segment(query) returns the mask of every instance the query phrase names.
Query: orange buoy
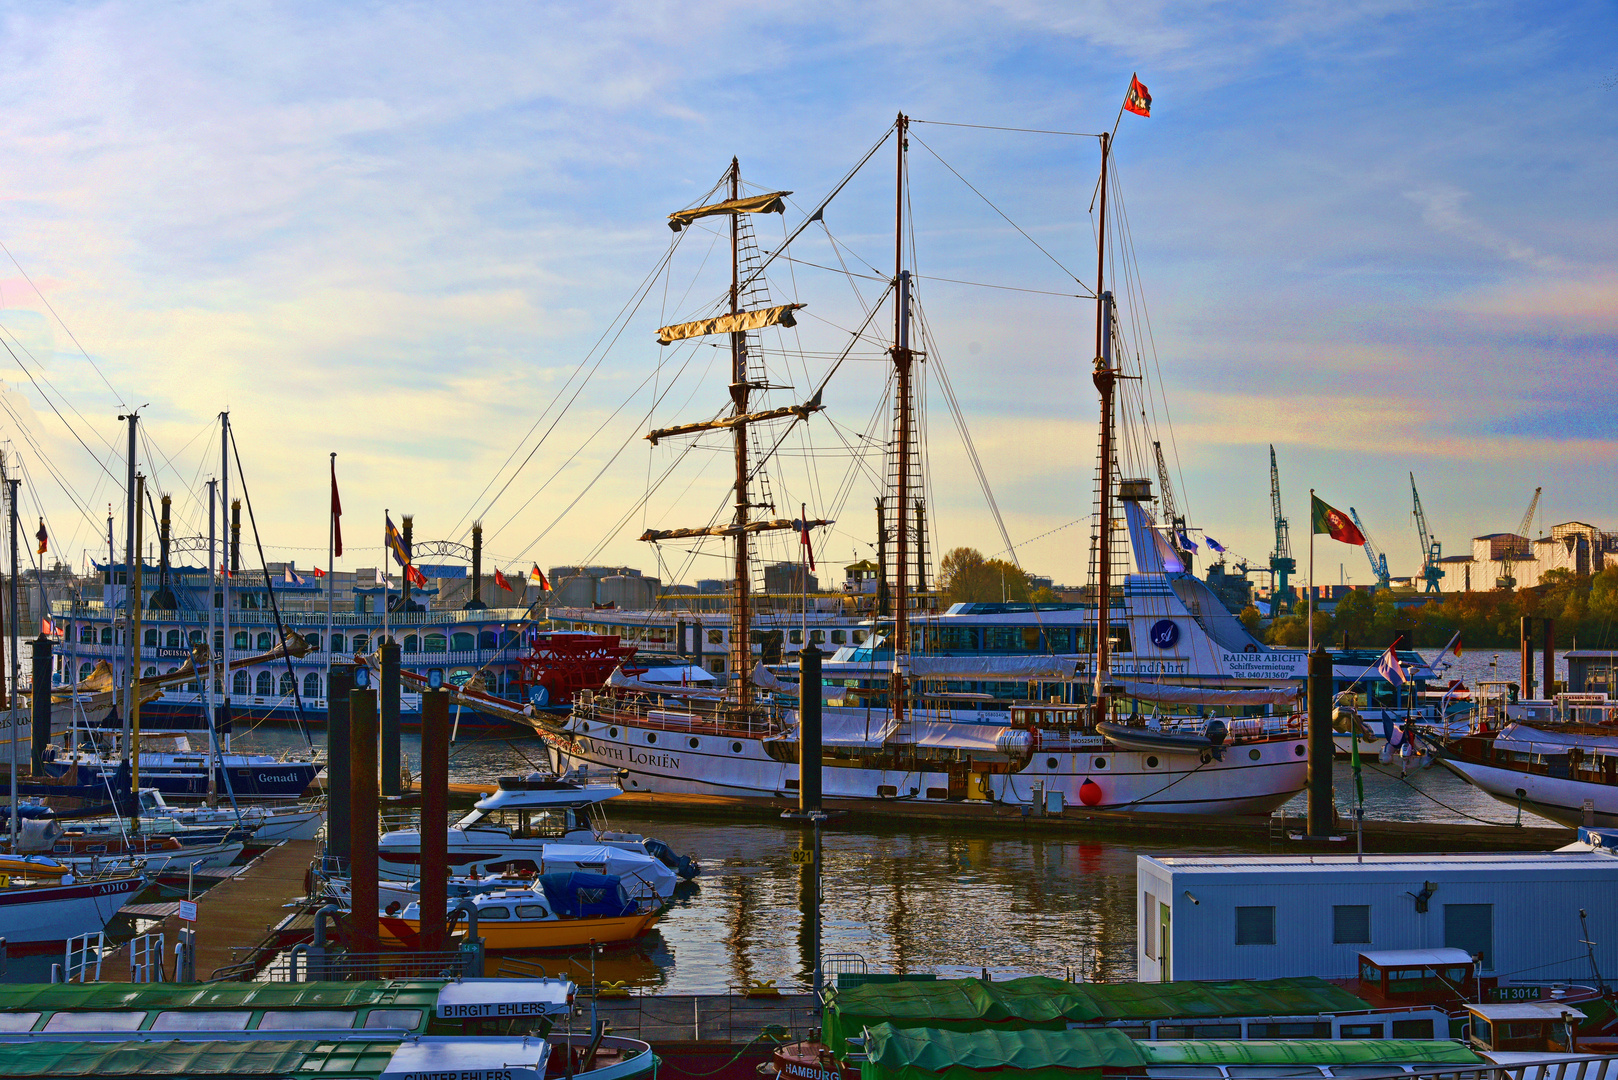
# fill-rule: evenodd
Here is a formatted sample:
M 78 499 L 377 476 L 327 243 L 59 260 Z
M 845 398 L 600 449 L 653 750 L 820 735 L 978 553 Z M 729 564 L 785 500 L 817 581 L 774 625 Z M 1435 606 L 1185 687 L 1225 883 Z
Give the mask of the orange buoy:
M 1095 806 L 1100 804 L 1103 798 L 1103 792 L 1101 786 L 1092 779 L 1086 778 L 1079 789 L 1079 799 L 1085 806 Z

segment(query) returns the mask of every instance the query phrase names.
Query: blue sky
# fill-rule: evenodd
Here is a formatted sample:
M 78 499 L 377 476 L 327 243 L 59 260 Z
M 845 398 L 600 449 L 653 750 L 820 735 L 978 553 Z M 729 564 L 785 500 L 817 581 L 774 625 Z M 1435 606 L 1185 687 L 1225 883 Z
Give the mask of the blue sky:
M 1618 18 L 1610 5 L 1319 3 L 1226 5 L 1001 3 L 911 5 L 66 5 L 0 7 L 0 92 L 7 103 L 7 165 L 0 173 L 0 236 L 107 378 L 100 377 L 9 261 L 0 265 L 0 320 L 82 415 L 74 428 L 105 460 L 122 400 L 146 403 L 160 483 L 199 529 L 194 491 L 211 416 L 229 406 L 271 554 L 323 560 L 326 453 L 338 451 L 352 566 L 376 561 L 362 535 L 387 507 L 416 513 L 419 536 L 460 538 L 481 490 L 671 242 L 663 216 L 708 191 L 734 153 L 751 183 L 795 191 L 789 226 L 905 111 L 917 119 L 1089 132 L 1112 124 L 1131 70 L 1152 88 L 1154 116 L 1124 118 L 1115 151 L 1186 502 L 1194 523 L 1253 559 L 1270 550 L 1267 444 L 1276 444 L 1300 556 L 1309 487 L 1360 512 L 1397 574 L 1415 569 L 1408 471 L 1448 551 L 1478 533 L 1513 528 L 1538 484 L 1547 524 L 1573 517 L 1616 528 L 1618 240 Z M 1088 513 L 1095 407 L 1089 380 L 1093 303 L 947 284 L 942 277 L 1074 293 L 1061 271 L 913 142 L 916 268 L 939 363 L 948 370 L 1013 542 L 1038 536 Z M 642 312 L 488 519 L 496 558 L 556 564 L 584 558 L 655 568 L 639 529 L 705 521 L 725 478 L 685 471 L 619 531 L 608 530 L 676 451 L 636 444 L 606 465 L 649 407 L 649 390 L 608 419 L 664 358 L 649 338 L 659 316 L 695 317 L 717 282 L 688 237 L 669 281 L 690 303 Z M 1090 279 L 1094 142 L 917 124 L 916 134 L 1081 278 Z M 4 354 L 16 422 L 4 416 L 63 551 L 90 547 L 111 482 Z M 1003 547 L 934 385 L 928 392 L 932 509 L 939 546 Z M 837 240 L 880 268 L 892 261 L 888 150 L 826 215 Z M 844 461 L 823 462 L 819 481 L 785 464 L 778 496 L 840 511 L 830 557 L 868 552 L 869 491 L 833 497 Z M 846 283 L 804 268 L 771 280 L 777 298 L 809 301 L 803 341 L 823 350 L 854 310 Z M 1019 549 L 1028 568 L 1077 581 L 1085 561 L 1081 529 L 1069 528 Z M 862 429 L 880 387 L 880 365 L 865 361 L 826 400 L 845 428 Z M 716 409 L 724 388 L 688 373 L 655 422 L 699 419 Z M 1320 578 L 1368 577 L 1360 553 L 1322 552 Z

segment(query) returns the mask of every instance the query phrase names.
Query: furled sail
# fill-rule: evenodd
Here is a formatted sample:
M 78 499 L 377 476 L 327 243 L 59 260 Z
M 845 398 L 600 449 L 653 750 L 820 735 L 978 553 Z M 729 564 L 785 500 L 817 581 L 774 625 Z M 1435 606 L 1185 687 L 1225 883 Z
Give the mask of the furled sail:
M 791 195 L 792 191 L 778 191 L 761 195 L 735 199 L 685 210 L 677 211 L 669 215 L 669 225 L 673 231 L 678 232 L 698 219 L 710 216 L 745 213 L 784 213 L 784 197 Z
M 709 536 L 734 536 L 738 532 L 734 524 L 691 529 L 687 528 L 668 530 L 647 530 L 639 539 L 647 542 Z M 799 530 L 804 523 L 795 519 L 772 519 L 748 522 L 743 531 L 750 533 L 789 529 Z M 807 527 L 816 528 L 832 524 L 830 520 L 812 519 L 807 522 Z
M 664 438 L 710 430 L 724 430 L 747 424 L 793 416 L 806 420 L 810 414 L 823 408 L 818 390 L 813 398 L 805 404 L 788 406 L 765 411 L 724 417 L 714 420 L 675 426 L 651 431 L 644 437 L 655 445 Z
M 802 303 L 792 303 L 764 309 L 723 314 L 714 318 L 661 327 L 658 333 L 658 342 L 663 345 L 688 338 L 756 330 L 776 325 L 787 327 L 795 326 L 795 311 L 806 306 Z

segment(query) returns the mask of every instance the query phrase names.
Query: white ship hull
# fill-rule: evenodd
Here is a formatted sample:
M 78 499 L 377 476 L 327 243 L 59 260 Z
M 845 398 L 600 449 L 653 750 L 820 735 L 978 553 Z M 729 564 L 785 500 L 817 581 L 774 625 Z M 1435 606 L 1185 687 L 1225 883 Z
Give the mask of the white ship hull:
M 981 772 L 984 798 L 972 799 L 965 763 L 955 770 L 924 765 L 929 771 L 825 765 L 822 776 L 824 799 L 849 801 L 980 802 L 1019 806 L 1047 805 L 1051 793 L 1060 793 L 1065 806 L 1086 807 L 1080 790 L 1088 779 L 1100 788 L 1099 797 L 1089 808 L 1187 814 L 1269 814 L 1304 788 L 1308 768 L 1303 737 L 1284 737 L 1229 746 L 1222 760 L 1202 761 L 1197 755 L 1120 751 L 1098 735 L 1049 740 L 1016 772 Z M 580 765 L 625 770 L 625 791 L 746 798 L 797 799 L 798 765 L 771 757 L 764 737 L 674 730 L 647 725 L 585 721 L 574 717 L 558 729 L 541 730 L 564 770 Z
M 1618 787 L 1512 770 L 1460 760 L 1447 754 L 1438 758 L 1442 765 L 1496 799 L 1512 807 L 1519 807 L 1564 825 L 1575 827 L 1586 824 L 1584 805 L 1588 799 L 1593 807 L 1593 824 L 1599 826 L 1618 826 Z
M 0 934 L 11 947 L 51 945 L 82 934 L 100 932 L 144 884 L 144 878 L 133 877 L 0 892 Z

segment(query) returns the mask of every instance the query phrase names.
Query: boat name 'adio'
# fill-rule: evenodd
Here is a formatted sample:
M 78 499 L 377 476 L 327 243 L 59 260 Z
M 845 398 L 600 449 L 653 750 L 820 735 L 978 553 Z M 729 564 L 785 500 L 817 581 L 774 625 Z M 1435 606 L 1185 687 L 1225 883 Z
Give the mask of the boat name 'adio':
M 584 753 L 597 757 L 643 765 L 678 772 L 681 768 L 679 756 L 665 753 L 642 751 L 632 747 L 621 747 L 610 743 L 579 736 L 578 741 Z

